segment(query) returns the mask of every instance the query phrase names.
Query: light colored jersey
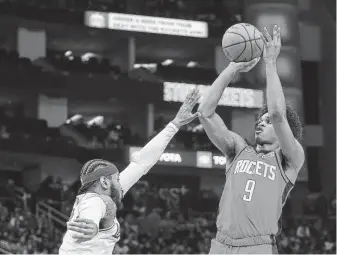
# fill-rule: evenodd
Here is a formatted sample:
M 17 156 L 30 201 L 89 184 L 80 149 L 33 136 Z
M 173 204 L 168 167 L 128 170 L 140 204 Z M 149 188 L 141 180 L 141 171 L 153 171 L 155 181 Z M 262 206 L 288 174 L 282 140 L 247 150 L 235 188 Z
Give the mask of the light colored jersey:
M 120 237 L 120 226 L 116 218 L 114 218 L 114 223 L 111 227 L 105 228 L 100 228 L 98 234 L 92 239 L 88 241 L 79 243 L 72 237 L 73 231 L 67 230 L 65 235 L 61 246 L 59 250 L 59 254 L 107 254 L 111 255 L 113 250 L 116 243 Z M 81 218 L 87 218 L 91 219 L 100 227 L 100 220 L 105 216 L 106 210 L 106 205 L 101 198 L 97 194 L 93 193 L 87 193 L 77 196 L 76 201 L 73 207 L 72 216 L 71 214 L 70 221 L 76 218 L 81 214 Z
M 267 235 L 276 235 L 279 229 L 278 222 L 282 212 L 282 208 L 293 185 L 287 177 L 282 167 L 279 157 L 280 150 L 271 152 L 267 154 L 257 153 L 254 148 L 247 146 L 236 156 L 226 174 L 226 181 L 223 193 L 220 201 L 217 222 L 218 231 L 227 236 L 234 239 L 239 239 Z

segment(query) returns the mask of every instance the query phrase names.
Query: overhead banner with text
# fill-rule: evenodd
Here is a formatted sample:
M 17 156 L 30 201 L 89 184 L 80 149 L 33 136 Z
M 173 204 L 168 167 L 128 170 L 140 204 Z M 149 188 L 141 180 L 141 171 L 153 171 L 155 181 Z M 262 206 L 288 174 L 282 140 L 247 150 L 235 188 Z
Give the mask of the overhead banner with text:
M 241 88 L 233 87 L 227 87 L 224 92 L 219 102 L 219 105 L 226 106 L 246 108 L 262 108 L 264 100 L 264 95 L 262 90 L 257 90 Z M 163 87 L 163 100 L 169 102 L 184 102 L 185 99 L 188 93 L 196 87 L 199 91 L 202 96 L 210 86 L 206 85 L 197 84 L 193 84 L 174 82 L 164 82 Z M 199 100 L 201 103 L 202 97 Z
M 207 22 L 178 19 L 166 18 L 150 16 L 137 15 L 117 13 L 112 13 L 89 11 L 85 11 L 85 20 L 84 22 L 86 26 L 97 28 L 104 28 L 114 30 L 130 31 L 135 32 L 149 33 L 170 35 L 191 37 L 204 38 L 208 38 L 208 26 Z
M 190 151 L 170 150 L 166 150 L 161 156 L 157 163 L 158 165 L 171 166 L 189 167 L 206 168 L 212 168 L 225 169 L 226 157 L 219 153 L 215 153 L 206 151 Z M 128 160 L 131 161 L 133 154 L 141 149 L 141 147 L 129 147 L 128 152 Z

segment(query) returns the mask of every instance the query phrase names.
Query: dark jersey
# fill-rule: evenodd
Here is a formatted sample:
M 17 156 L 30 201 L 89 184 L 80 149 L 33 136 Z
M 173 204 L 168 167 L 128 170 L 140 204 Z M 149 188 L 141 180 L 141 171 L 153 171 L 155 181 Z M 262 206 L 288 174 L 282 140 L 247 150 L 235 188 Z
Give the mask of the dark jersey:
M 288 179 L 285 174 L 277 152 L 271 152 L 267 154 L 261 153 L 257 153 L 253 147 L 247 146 L 237 155 L 226 172 L 226 181 L 219 205 L 219 212 L 217 220 L 217 227 L 220 232 L 234 239 L 266 235 L 276 235 L 279 229 L 278 222 L 282 212 L 282 208 L 293 185 Z

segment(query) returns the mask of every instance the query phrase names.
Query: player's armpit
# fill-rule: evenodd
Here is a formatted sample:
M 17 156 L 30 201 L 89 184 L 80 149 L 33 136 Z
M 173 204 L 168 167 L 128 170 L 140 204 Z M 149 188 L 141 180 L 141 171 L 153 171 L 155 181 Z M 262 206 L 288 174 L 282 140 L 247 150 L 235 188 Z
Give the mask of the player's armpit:
M 222 153 L 228 157 L 228 159 L 232 158 L 246 146 L 246 142 L 241 136 L 236 133 L 229 130 L 221 118 L 217 113 L 215 113 L 209 117 L 204 117 L 202 114 L 199 118 L 209 138 L 212 142 Z
M 280 147 L 283 158 L 284 157 L 287 169 L 290 171 L 285 170 L 288 177 L 292 182 L 296 180 L 297 175 L 299 171 L 303 165 L 305 158 L 304 150 L 301 144 L 295 138 L 292 132 L 286 117 L 269 116 L 273 125 Z

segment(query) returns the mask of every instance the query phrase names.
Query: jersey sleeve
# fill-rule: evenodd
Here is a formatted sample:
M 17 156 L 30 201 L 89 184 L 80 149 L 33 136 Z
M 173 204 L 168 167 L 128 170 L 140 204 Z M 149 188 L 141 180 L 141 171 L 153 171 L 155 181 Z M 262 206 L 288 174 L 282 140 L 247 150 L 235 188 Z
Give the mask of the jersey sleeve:
M 129 189 L 145 174 L 155 165 L 171 140 L 178 131 L 179 130 L 173 123 L 169 123 L 166 127 L 145 145 L 140 151 L 135 153 L 132 158 L 131 162 L 125 170 L 121 172 L 120 177 L 120 183 L 122 187 L 124 195 Z
M 99 197 L 93 197 L 86 199 L 80 204 L 79 205 L 79 214 L 78 218 L 88 219 L 94 221 L 95 224 L 99 227 L 100 220 L 105 216 L 106 212 L 106 206 L 102 199 Z

